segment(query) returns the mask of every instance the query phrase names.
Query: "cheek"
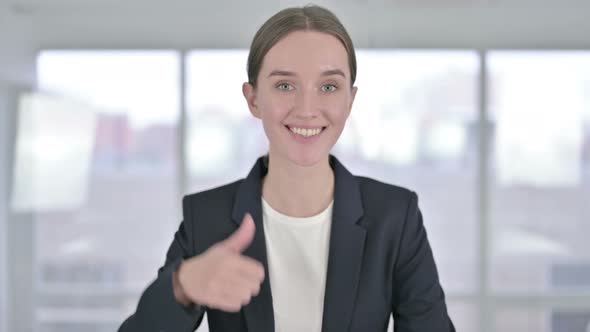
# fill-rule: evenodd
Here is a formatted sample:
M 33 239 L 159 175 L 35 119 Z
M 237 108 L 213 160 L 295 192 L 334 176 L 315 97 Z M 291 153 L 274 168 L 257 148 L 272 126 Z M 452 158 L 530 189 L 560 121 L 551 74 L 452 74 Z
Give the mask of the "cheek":
M 339 99 L 333 102 L 327 109 L 326 115 L 334 125 L 344 125 L 347 119 L 350 112 L 348 101 Z
M 282 128 L 277 125 L 282 123 L 285 119 L 289 111 L 289 104 L 282 100 L 278 98 L 266 98 L 263 102 L 259 104 L 261 108 L 261 117 L 263 128 L 268 138 L 271 139 L 278 134 L 278 133 Z
M 265 99 L 261 105 L 263 122 L 274 123 L 282 121 L 286 116 L 292 107 L 292 103 L 286 98 L 282 98 L 275 96 L 270 96 Z

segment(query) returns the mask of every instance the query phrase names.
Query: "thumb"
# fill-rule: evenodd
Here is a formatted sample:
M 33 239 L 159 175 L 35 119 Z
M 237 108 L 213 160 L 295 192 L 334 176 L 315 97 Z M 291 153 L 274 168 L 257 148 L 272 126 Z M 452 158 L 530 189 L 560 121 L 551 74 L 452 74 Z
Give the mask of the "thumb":
M 222 242 L 222 246 L 223 246 L 237 253 L 241 253 L 249 246 L 252 241 L 254 237 L 255 231 L 255 225 L 252 217 L 248 212 L 244 217 L 244 218 L 239 228 L 231 235 L 227 239 Z

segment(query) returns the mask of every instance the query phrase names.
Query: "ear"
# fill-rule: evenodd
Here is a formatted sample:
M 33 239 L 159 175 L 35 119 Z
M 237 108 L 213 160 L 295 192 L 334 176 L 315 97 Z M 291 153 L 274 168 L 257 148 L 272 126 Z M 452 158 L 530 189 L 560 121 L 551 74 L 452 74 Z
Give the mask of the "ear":
M 348 115 L 350 115 L 357 91 L 358 90 L 356 86 L 353 86 L 351 90 L 351 97 L 348 111 Z
M 353 103 L 358 89 L 356 86 L 354 86 L 352 88 L 351 95 L 351 99 L 350 106 L 348 107 L 352 108 Z
M 256 90 L 254 86 L 250 83 L 246 82 L 244 84 L 243 82 L 242 90 L 244 97 L 246 100 L 250 111 L 253 116 L 260 119 L 261 118 L 259 109 L 258 108 L 256 98 Z

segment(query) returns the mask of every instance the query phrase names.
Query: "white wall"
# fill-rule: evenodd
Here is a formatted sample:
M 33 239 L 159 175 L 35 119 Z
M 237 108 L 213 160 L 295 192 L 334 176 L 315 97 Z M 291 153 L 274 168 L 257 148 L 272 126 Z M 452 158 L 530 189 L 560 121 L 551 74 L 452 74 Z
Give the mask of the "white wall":
M 9 140 L 5 137 L 7 132 L 7 113 L 5 101 L 6 97 L 4 87 L 0 81 L 0 160 L 3 162 L 0 165 L 0 295 L 0 332 L 7 332 L 6 322 L 7 320 L 6 313 L 7 303 L 6 266 L 7 238 L 6 234 L 7 210 L 7 174 L 5 164 L 8 158 L 6 142 Z
M 269 16 L 280 8 L 293 4 L 302 4 L 308 1 L 293 1 L 263 0 L 254 2 L 221 0 L 211 1 L 190 1 L 172 0 L 165 2 L 129 0 L 122 3 L 111 0 L 92 1 L 56 0 L 15 0 L 12 5 L 0 5 L 0 78 L 21 83 L 30 83 L 34 76 L 35 51 L 45 48 L 208 48 L 247 47 L 257 27 Z M 578 0 L 473 0 L 467 1 L 445 0 L 420 0 L 426 7 L 411 6 L 411 0 L 332 0 L 316 2 L 333 9 L 349 29 L 357 47 L 444 48 L 590 48 L 590 3 Z

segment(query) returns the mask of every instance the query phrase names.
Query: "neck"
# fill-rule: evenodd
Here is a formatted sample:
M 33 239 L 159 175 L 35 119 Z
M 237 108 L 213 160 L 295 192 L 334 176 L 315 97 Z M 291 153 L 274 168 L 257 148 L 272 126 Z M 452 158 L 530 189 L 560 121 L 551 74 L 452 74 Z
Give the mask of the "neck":
M 321 212 L 328 207 L 334 196 L 334 178 L 333 171 L 330 166 L 328 156 L 314 165 L 306 167 L 299 166 L 281 158 L 269 153 L 269 167 L 267 175 L 263 180 L 262 191 L 264 199 L 276 210 L 283 214 L 294 217 L 307 217 L 315 215 Z

